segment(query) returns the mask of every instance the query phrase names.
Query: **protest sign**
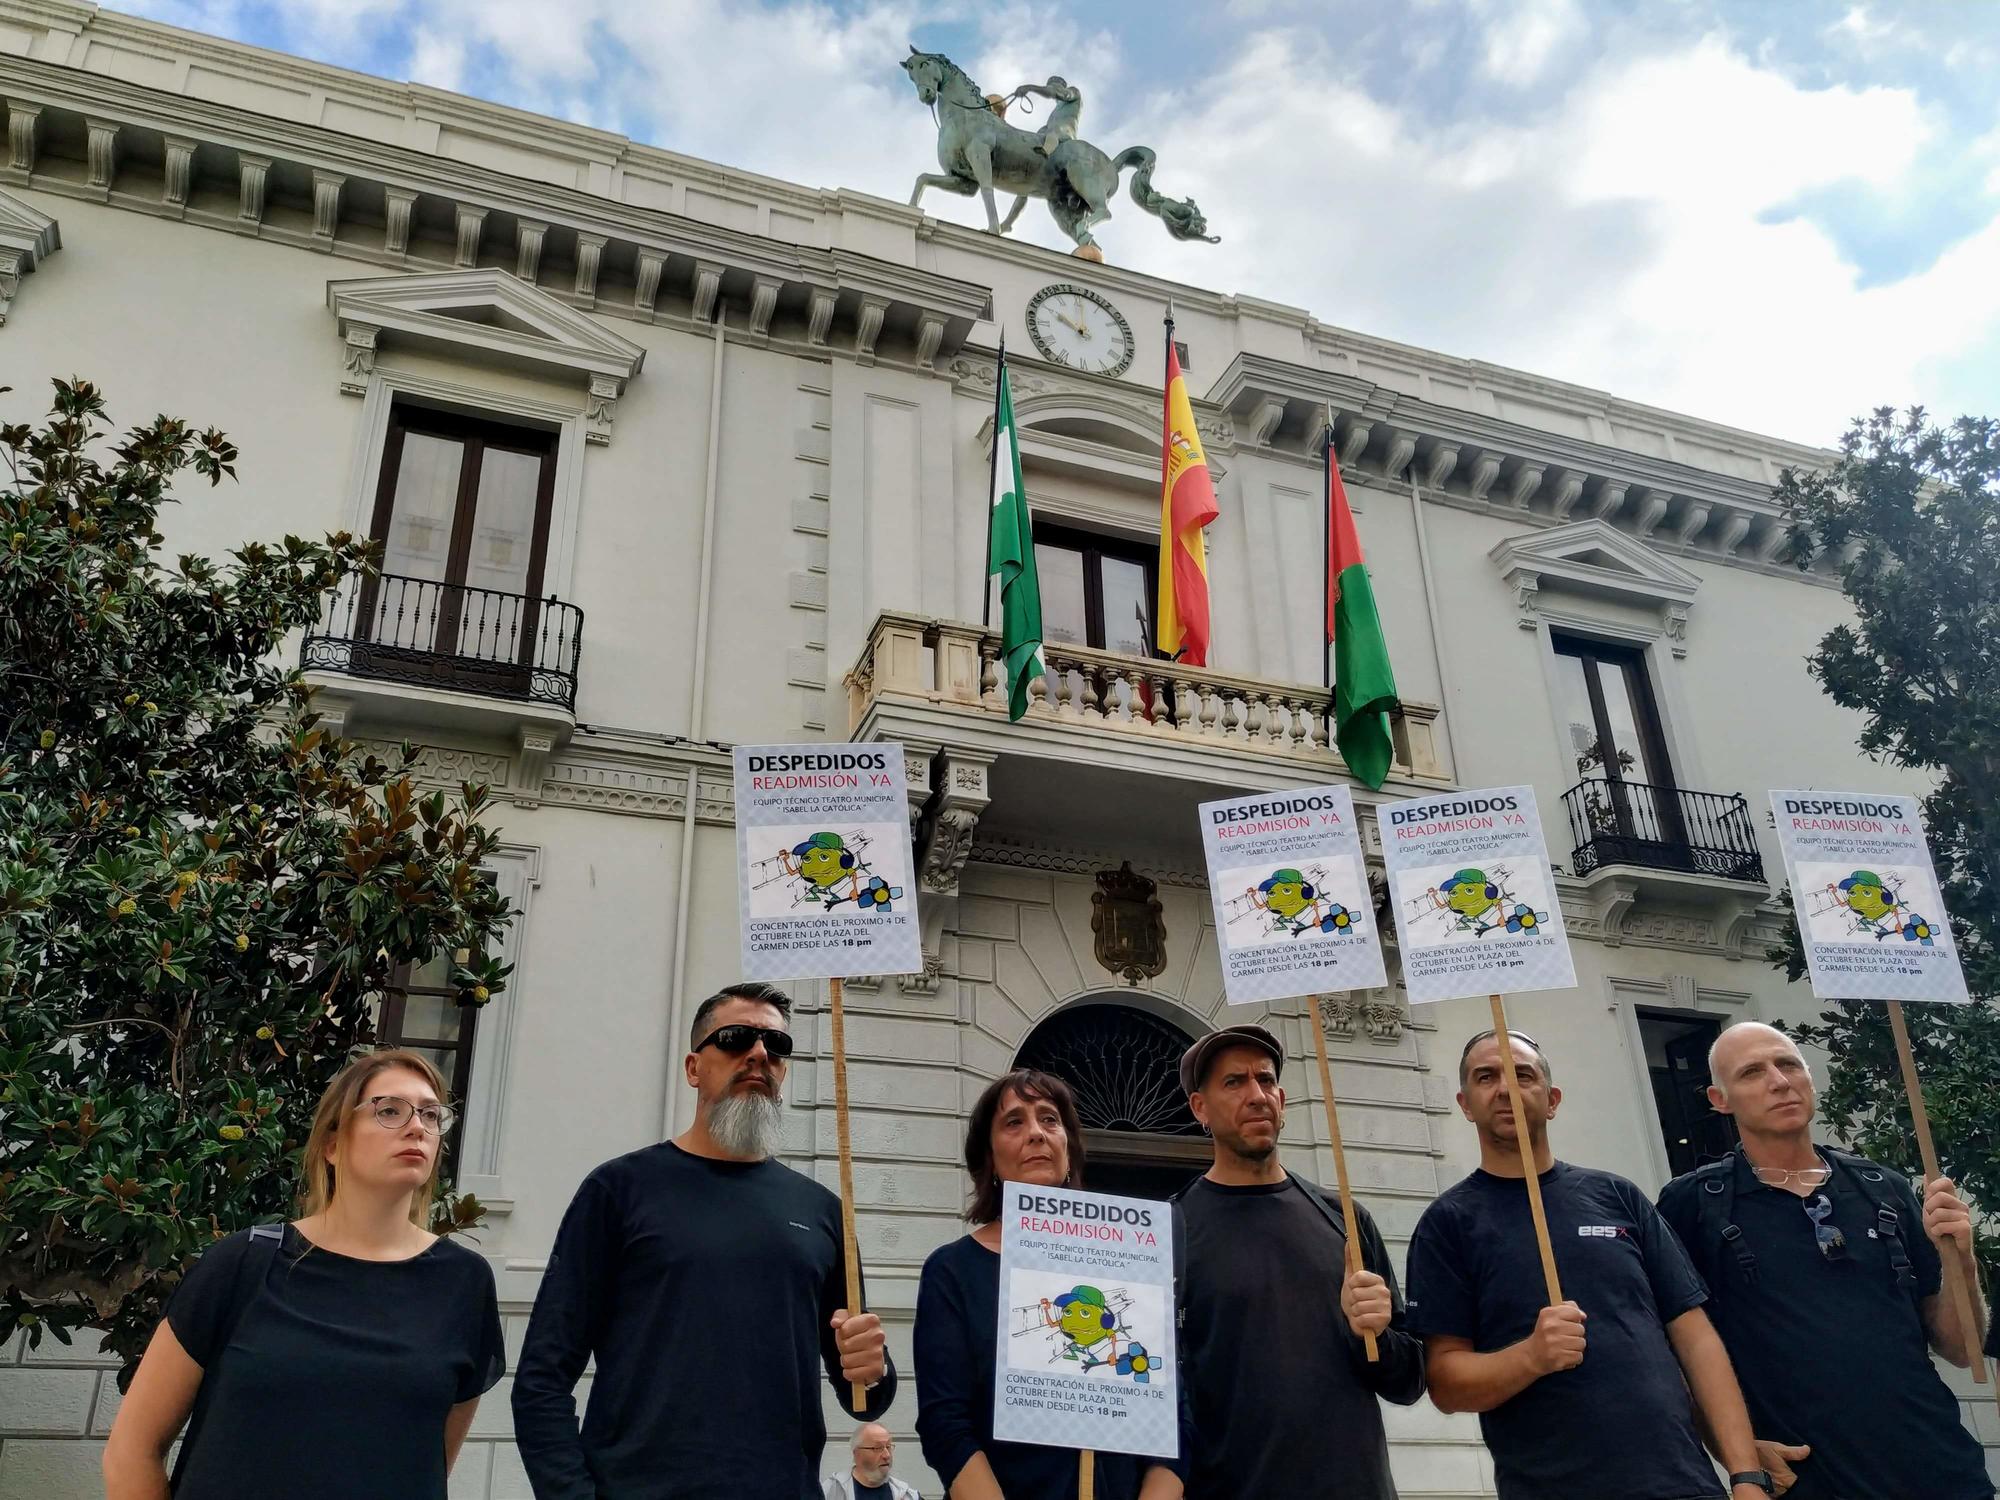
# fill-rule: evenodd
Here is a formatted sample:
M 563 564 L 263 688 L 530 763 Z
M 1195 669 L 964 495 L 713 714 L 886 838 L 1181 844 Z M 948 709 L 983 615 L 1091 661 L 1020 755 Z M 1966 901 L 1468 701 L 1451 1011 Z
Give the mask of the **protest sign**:
M 1769 793 L 1813 990 L 1821 999 L 1878 1000 L 1886 1004 L 1926 1183 L 1942 1175 L 1902 1008 L 1903 1000 L 1969 1004 L 1969 997 L 1915 796 L 1777 789 Z M 1943 1257 L 1944 1278 L 1964 1329 L 1977 1326 L 1974 1301 L 1956 1255 Z M 1975 1339 L 1967 1340 L 1974 1380 L 1986 1384 L 1986 1370 Z
M 899 743 L 737 746 L 733 755 L 743 975 L 756 979 L 825 978 L 917 972 L 922 966 L 902 751 Z
M 1351 795 L 1345 786 L 1333 785 L 1264 794 L 1247 794 L 1201 805 L 1199 810 L 1227 1001 L 1234 1004 L 1385 985 L 1386 978 Z
M 1520 786 L 1439 794 L 1380 806 L 1378 820 L 1398 931 L 1405 987 L 1413 1003 L 1532 990 L 1574 987 L 1575 975 L 1532 788 Z
M 829 1009 L 848 1310 L 861 1312 L 860 1265 L 854 1220 L 851 1145 L 842 979 L 849 976 L 912 973 L 922 969 L 902 746 L 894 743 L 736 746 L 733 757 L 742 973 L 748 980 L 829 979 Z M 865 1390 L 855 1383 L 850 1402 L 856 1414 L 866 1409 Z
M 996 1440 L 1174 1458 L 1179 1444 L 1172 1237 L 1167 1203 L 1009 1181 L 1003 1199 L 993 1431 Z
M 1820 998 L 1967 1002 L 1969 997 L 1921 823 L 1919 799 L 1908 796 L 1773 790 L 1770 795 L 1813 989 Z

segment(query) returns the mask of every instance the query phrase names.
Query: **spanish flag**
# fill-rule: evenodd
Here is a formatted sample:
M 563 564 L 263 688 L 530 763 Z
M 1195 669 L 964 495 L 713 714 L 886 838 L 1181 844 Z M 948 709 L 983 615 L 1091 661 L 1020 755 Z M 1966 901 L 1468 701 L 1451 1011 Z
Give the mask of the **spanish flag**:
M 1157 645 L 1163 654 L 1195 666 L 1205 666 L 1210 639 L 1210 609 L 1203 528 L 1220 513 L 1178 361 L 1169 318 L 1166 324 L 1167 342 L 1160 554 L 1158 572 Z

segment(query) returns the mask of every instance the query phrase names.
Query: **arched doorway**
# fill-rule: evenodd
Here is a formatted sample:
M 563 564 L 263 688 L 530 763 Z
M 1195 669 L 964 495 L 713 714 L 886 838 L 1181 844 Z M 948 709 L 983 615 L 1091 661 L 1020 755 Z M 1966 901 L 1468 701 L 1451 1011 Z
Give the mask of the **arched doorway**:
M 1178 1062 L 1193 1037 L 1163 1017 L 1118 1002 L 1088 1002 L 1061 1010 L 1040 1023 L 1023 1042 L 1015 1066 L 1042 1070 L 1066 1081 L 1076 1095 L 1087 1155 L 1085 1186 L 1093 1190 L 1154 1199 L 1167 1198 L 1208 1167 L 1211 1157 L 1208 1141 L 1190 1111 L 1178 1082 Z

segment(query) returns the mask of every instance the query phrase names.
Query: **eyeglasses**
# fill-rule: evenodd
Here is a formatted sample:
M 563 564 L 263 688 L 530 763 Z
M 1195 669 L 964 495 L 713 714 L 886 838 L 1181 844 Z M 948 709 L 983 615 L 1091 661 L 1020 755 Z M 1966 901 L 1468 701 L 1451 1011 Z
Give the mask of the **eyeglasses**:
M 1793 1170 L 1759 1167 L 1752 1168 L 1755 1177 L 1761 1184 L 1776 1188 L 1783 1188 L 1794 1182 L 1808 1189 L 1818 1188 L 1827 1182 L 1832 1174 L 1830 1168 L 1823 1165 L 1811 1168 Z
M 1830 1262 L 1843 1259 L 1846 1252 L 1846 1239 L 1840 1227 L 1825 1222 L 1832 1216 L 1834 1205 L 1822 1192 L 1809 1199 L 1801 1200 L 1804 1211 L 1813 1223 L 1816 1244 L 1823 1257 Z
M 696 1044 L 693 1050 L 698 1052 L 712 1045 L 727 1055 L 740 1056 L 748 1053 L 761 1041 L 770 1057 L 776 1060 L 786 1059 L 793 1053 L 794 1042 L 790 1033 L 782 1029 L 761 1027 L 747 1024 L 733 1024 L 720 1027 Z
M 439 1103 L 418 1105 L 396 1096 L 373 1096 L 356 1107 L 370 1110 L 376 1122 L 385 1129 L 399 1130 L 405 1127 L 414 1115 L 427 1135 L 437 1136 L 451 1128 L 456 1116 L 451 1108 Z

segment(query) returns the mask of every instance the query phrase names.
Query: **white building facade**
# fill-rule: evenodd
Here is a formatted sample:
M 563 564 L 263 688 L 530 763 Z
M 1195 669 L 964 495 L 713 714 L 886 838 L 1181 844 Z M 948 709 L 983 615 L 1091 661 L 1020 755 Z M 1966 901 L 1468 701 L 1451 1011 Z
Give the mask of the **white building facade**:
M 1179 1049 L 1216 1024 L 1259 1019 L 1291 1049 L 1287 1165 L 1331 1183 L 1304 1002 L 1225 1012 L 1193 806 L 1212 797 L 1344 777 L 1322 727 L 1320 433 L 1330 411 L 1405 704 L 1383 800 L 1457 786 L 1534 784 L 1576 953 L 1577 989 L 1515 998 L 1511 1016 L 1548 1045 L 1565 1091 L 1557 1152 L 1657 1187 L 1723 1141 L 1699 1100 L 1715 1027 L 1817 1009 L 1763 959 L 1781 923 L 1769 785 L 1896 785 L 1853 749 L 1858 726 L 1808 680 L 1803 658 L 1846 610 L 1834 578 L 1779 564 L 1778 471 L 1825 455 L 1543 378 L 1381 341 L 1283 306 L 1076 261 L 866 196 L 772 181 L 566 123 L 247 48 L 59 0 L 0 0 L 0 376 L 10 421 L 38 417 L 48 377 L 97 380 L 121 426 L 161 410 L 224 428 L 242 447 L 241 482 L 170 510 L 168 547 L 217 555 L 248 538 L 349 529 L 385 539 L 384 580 L 342 595 L 300 650 L 343 734 L 426 745 L 425 777 L 489 783 L 506 843 L 492 874 L 516 905 L 508 991 L 468 1020 L 413 982 L 392 1023 L 455 1070 L 466 1104 L 457 1180 L 490 1206 L 477 1244 L 495 1268 L 515 1352 L 563 1208 L 593 1164 L 676 1131 L 691 1113 L 679 1070 L 692 1003 L 737 974 L 730 745 L 854 737 L 907 746 L 926 969 L 847 987 L 857 1216 L 872 1296 L 903 1367 L 921 1262 L 961 1228 L 963 1115 L 984 1084 L 1024 1059 L 1068 1076 L 1084 1098 L 1097 1186 L 1164 1193 L 1206 1159 L 1172 1078 Z M 1459 1045 L 1487 1021 L 1483 1001 L 1409 1008 L 1396 987 L 1325 1001 L 1355 1187 L 1400 1255 L 1424 1205 L 1477 1159 L 1452 1102 Z M 1199 671 L 1148 658 L 1141 645 L 1159 514 L 1162 318 L 1170 295 L 1222 513 L 1209 530 L 1214 666 Z M 1052 676 L 1027 719 L 1009 724 L 982 612 L 995 353 L 1004 332 L 1040 549 Z M 0 1500 L 91 1495 L 117 1393 L 104 1367 L 53 1345 L 0 1360 Z M 1390 1414 L 1398 1483 L 1409 1498 L 1491 1493 L 1476 1425 L 1423 1406 Z M 832 1185 L 836 1158 L 823 986 L 799 984 L 787 1160 Z M 504 1385 L 484 1402 L 452 1494 L 526 1500 Z M 1052 301 L 1090 319 L 1110 353 L 1091 371 L 1042 357 L 1030 309 Z M 913 1442 L 916 1390 L 891 1413 L 906 1476 L 939 1493 Z M 1968 1422 L 2000 1445 L 1993 1405 L 1966 1386 Z M 829 1472 L 849 1429 L 829 1400 Z

